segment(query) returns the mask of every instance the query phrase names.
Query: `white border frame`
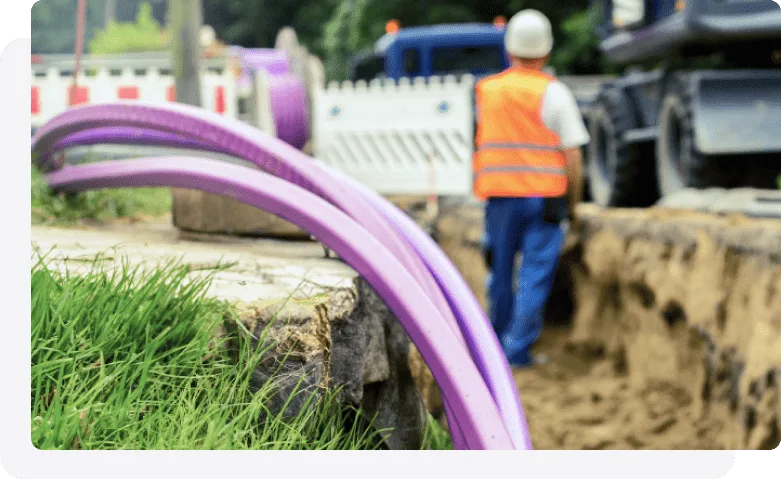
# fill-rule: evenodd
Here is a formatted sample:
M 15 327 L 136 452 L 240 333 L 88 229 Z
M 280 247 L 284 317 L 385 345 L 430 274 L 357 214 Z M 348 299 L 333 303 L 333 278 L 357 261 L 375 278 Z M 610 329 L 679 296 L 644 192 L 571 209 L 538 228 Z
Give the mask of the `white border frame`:
M 29 84 L 30 32 L 30 7 L 35 1 L 12 0 L 3 3 L 0 19 L 0 137 L 6 170 L 0 188 L 6 222 L 1 286 L 5 309 L 0 326 L 0 454 L 0 477 L 46 478 L 51 477 L 103 478 L 164 477 L 210 478 L 259 476 L 284 477 L 309 475 L 313 469 L 317 477 L 330 476 L 343 478 L 353 471 L 373 477 L 399 477 L 402 473 L 416 478 L 426 474 L 450 474 L 486 477 L 490 470 L 513 477 L 624 478 L 631 479 L 662 478 L 714 479 L 720 477 L 778 477 L 779 449 L 772 452 L 727 451 L 550 451 L 486 452 L 334 452 L 324 455 L 323 451 L 308 452 L 171 451 L 151 452 L 123 451 L 40 451 L 31 445 L 29 411 L 30 304 L 29 259 L 31 254 L 28 143 L 30 108 Z M 310 461 L 302 461 L 301 454 L 310 456 Z

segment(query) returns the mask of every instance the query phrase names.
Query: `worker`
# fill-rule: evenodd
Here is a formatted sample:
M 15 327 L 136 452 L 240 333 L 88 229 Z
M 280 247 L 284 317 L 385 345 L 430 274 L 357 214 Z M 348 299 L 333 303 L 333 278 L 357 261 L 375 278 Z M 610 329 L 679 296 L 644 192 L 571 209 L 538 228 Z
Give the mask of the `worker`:
M 491 322 L 511 367 L 526 367 L 537 364 L 539 358 L 532 356 L 531 349 L 541 333 L 544 308 L 551 289 L 568 219 L 571 225 L 575 219 L 575 206 L 580 200 L 582 186 L 582 166 L 581 149 L 590 139 L 572 91 L 562 83 L 544 72 L 553 44 L 551 23 L 540 11 L 528 9 L 518 12 L 506 25 L 505 48 L 512 61 L 507 70 L 480 80 L 475 89 L 477 120 L 473 164 L 475 197 L 486 201 L 483 255 L 489 269 L 488 288 Z M 517 292 L 513 292 L 515 261 L 518 252 L 523 256 L 517 276 Z

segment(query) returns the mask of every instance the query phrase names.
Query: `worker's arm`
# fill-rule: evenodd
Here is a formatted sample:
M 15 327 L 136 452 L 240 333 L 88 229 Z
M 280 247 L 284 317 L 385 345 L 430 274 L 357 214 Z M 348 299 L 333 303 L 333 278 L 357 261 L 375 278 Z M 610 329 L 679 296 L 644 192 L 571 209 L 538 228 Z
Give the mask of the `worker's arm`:
M 576 206 L 582 200 L 583 188 L 583 162 L 581 148 L 590 141 L 590 136 L 585 127 L 583 119 L 575 97 L 571 90 L 561 82 L 556 81 L 550 84 L 544 98 L 542 116 L 545 123 L 550 129 L 558 134 L 561 142 L 561 149 L 565 157 L 565 166 L 568 186 L 567 191 L 570 217 L 570 221 L 574 223 L 576 219 Z
M 566 161 L 566 168 L 567 182 L 568 186 L 567 191 L 570 221 L 574 224 L 577 220 L 577 213 L 576 209 L 578 204 L 582 201 L 583 185 L 583 169 L 582 152 L 580 147 L 568 148 L 563 150 Z

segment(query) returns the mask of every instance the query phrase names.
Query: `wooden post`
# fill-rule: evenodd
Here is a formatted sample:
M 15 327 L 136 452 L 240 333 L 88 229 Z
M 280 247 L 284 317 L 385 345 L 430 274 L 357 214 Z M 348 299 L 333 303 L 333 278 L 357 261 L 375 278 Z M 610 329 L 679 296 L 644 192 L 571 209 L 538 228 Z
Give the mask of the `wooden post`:
M 104 28 L 107 28 L 110 23 L 116 20 L 116 0 L 105 0 L 106 4 L 104 12 Z
M 176 0 L 168 3 L 168 27 L 170 31 L 171 45 L 171 59 L 174 77 L 174 99 L 178 102 L 200 107 L 202 104 L 200 82 L 200 61 L 201 51 L 199 34 L 202 23 L 202 0 Z M 186 190 L 172 189 L 172 223 L 178 227 L 182 216 L 187 217 L 186 211 L 181 203 L 183 195 L 187 197 L 195 193 Z
M 276 216 L 231 198 L 195 190 L 181 189 L 172 189 L 172 218 L 174 226 L 184 232 L 219 234 L 303 238 L 309 238 L 308 233 Z M 172 37 L 172 58 L 175 75 L 176 101 L 201 107 L 199 77 L 201 10 L 201 0 L 176 0 L 169 3 L 169 15 Z M 253 106 L 258 110 L 255 116 L 261 122 L 258 126 L 275 136 L 275 130 L 268 103 L 266 99 L 260 112 L 260 105 Z M 255 88 L 254 97 L 264 94 L 268 96 L 267 86 L 263 75 L 259 73 L 254 80 Z M 291 31 L 287 33 L 295 40 L 295 33 Z
M 73 84 L 69 100 L 71 106 L 75 105 L 78 83 L 78 77 L 81 67 L 81 60 L 84 48 L 84 34 L 86 18 L 86 0 L 78 0 L 77 20 L 75 44 L 75 65 L 73 75 Z
M 175 98 L 178 102 L 201 107 L 200 68 L 200 60 L 201 52 L 199 35 L 202 23 L 202 0 L 176 0 L 168 3 L 171 37 L 171 55 L 175 84 Z

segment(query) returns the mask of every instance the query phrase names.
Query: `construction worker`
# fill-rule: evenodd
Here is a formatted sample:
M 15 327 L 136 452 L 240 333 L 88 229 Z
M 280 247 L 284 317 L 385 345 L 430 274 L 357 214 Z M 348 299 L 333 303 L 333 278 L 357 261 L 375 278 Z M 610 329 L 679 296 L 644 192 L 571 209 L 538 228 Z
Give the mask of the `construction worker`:
M 512 65 L 503 72 L 480 80 L 475 87 L 477 122 L 473 163 L 475 196 L 486 201 L 483 252 L 489 269 L 488 290 L 491 322 L 512 367 L 526 367 L 540 362 L 531 355 L 531 348 L 540 335 L 544 309 L 552 284 L 564 238 L 566 220 L 574 221 L 575 205 L 580 201 L 582 168 L 581 147 L 590 140 L 574 96 L 569 88 L 542 71 L 547 62 L 553 43 L 551 24 L 543 14 L 535 10 L 523 10 L 513 16 L 506 26 L 505 49 L 512 58 Z M 517 253 L 521 254 L 522 260 L 517 276 L 517 292 L 513 292 L 514 267 Z

